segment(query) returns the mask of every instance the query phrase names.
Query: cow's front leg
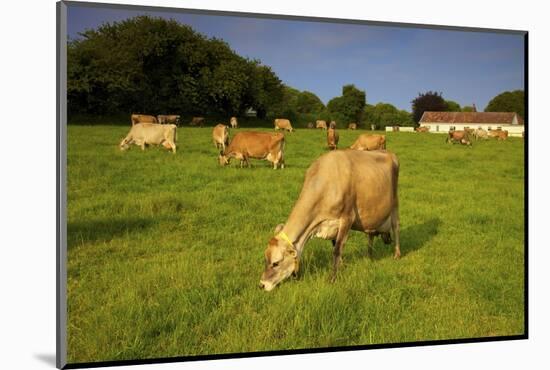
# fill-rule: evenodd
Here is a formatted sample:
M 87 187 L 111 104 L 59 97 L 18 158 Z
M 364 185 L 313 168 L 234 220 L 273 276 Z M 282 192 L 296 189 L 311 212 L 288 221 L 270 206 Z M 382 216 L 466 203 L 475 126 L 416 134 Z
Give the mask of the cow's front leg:
M 374 238 L 374 234 L 368 233 L 367 236 L 368 240 L 367 249 L 367 257 L 372 260 L 373 258 L 373 250 Z
M 331 282 L 335 282 L 337 275 L 338 270 L 342 262 L 342 254 L 344 246 L 348 236 L 351 225 L 351 222 L 345 220 L 341 220 L 338 232 L 336 239 L 334 243 L 333 254 L 333 270 L 331 280 Z

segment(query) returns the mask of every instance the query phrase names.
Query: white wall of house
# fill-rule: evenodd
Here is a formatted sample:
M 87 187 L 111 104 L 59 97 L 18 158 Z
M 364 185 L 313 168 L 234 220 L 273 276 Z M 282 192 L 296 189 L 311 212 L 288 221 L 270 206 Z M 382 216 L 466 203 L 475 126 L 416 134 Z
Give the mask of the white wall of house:
M 501 128 L 503 130 L 507 130 L 510 136 L 514 136 L 521 137 L 522 133 L 525 129 L 525 125 L 511 124 L 507 124 L 465 123 L 421 123 L 420 126 L 424 127 L 429 126 L 430 128 L 429 133 L 438 133 L 445 134 L 449 132 L 450 127 L 454 126 L 456 130 L 462 130 L 466 127 L 472 128 L 476 129 L 481 128 L 485 130 Z
M 399 132 L 414 132 L 414 128 L 412 127 L 399 127 Z M 385 130 L 388 132 L 389 132 L 393 131 L 393 127 L 391 126 L 386 126 Z

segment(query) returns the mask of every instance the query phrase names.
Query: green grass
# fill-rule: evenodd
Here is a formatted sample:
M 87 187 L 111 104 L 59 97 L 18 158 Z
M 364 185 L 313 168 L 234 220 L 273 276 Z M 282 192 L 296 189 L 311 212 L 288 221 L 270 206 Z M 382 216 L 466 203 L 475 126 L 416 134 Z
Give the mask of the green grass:
M 299 130 L 287 136 L 286 169 L 273 171 L 265 161 L 253 161 L 253 168 L 218 167 L 210 128 L 179 128 L 179 145 L 177 155 L 157 147 L 119 152 L 117 145 L 129 127 L 113 126 L 68 126 L 68 358 L 70 362 L 99 361 L 225 353 L 511 335 L 524 334 L 524 177 L 522 140 L 475 142 L 473 148 L 445 144 L 443 134 L 387 133 L 388 149 L 396 152 L 402 164 L 399 183 L 402 260 L 392 260 L 393 249 L 377 238 L 373 261 L 366 258 L 366 236 L 352 231 L 344 250 L 344 265 L 335 284 L 329 282 L 332 258 L 330 241 L 314 239 L 306 245 L 298 278 L 286 281 L 269 294 L 257 288 L 263 265 L 263 253 L 275 225 L 285 221 L 299 193 L 306 168 L 327 149 L 324 130 Z M 340 147 L 348 147 L 361 131 L 340 130 Z

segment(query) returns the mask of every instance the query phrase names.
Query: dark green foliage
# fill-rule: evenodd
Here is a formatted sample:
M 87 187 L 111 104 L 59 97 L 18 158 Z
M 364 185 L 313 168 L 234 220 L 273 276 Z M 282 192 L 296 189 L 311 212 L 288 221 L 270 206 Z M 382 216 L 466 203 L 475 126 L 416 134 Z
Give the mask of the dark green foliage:
M 259 61 L 245 59 L 234 53 L 224 41 L 217 39 L 209 39 L 188 27 L 172 20 L 141 16 L 123 21 L 104 25 L 95 30 L 89 30 L 81 34 L 82 38 L 68 42 L 68 92 L 69 114 L 82 113 L 92 114 L 147 113 L 151 114 L 170 113 L 197 115 L 217 114 L 238 115 L 249 107 L 256 109 L 261 116 L 273 105 L 279 102 L 282 96 L 282 83 L 269 67 L 261 65 Z
M 523 118 L 525 113 L 525 99 L 523 90 L 517 90 L 513 91 L 507 91 L 500 94 L 495 97 L 490 101 L 485 109 L 485 112 L 514 112 Z
M 317 113 L 322 111 L 325 107 L 321 100 L 313 93 L 308 91 L 303 91 L 298 95 L 296 103 L 296 109 L 298 113 Z
M 459 112 L 462 111 L 461 107 L 457 102 L 449 100 L 446 100 L 445 102 L 447 106 L 447 111 L 455 112 Z
M 420 93 L 412 102 L 412 114 L 414 122 L 418 123 L 422 116 L 425 111 L 447 111 L 447 105 L 446 101 L 442 98 L 442 93 L 438 92 L 429 91 L 425 93 Z
M 408 112 L 403 110 L 399 110 L 391 104 L 385 103 L 379 103 L 375 105 L 366 104 L 364 112 L 364 120 L 366 127 L 370 129 L 371 125 L 375 125 L 377 129 L 383 129 L 387 126 L 414 126 L 411 114 Z
M 461 111 L 464 112 L 474 112 L 476 111 L 473 106 L 464 106 Z
M 344 85 L 342 91 L 342 96 L 333 98 L 328 102 L 327 107 L 331 115 L 331 119 L 346 125 L 351 122 L 360 123 L 362 122 L 363 112 L 366 102 L 366 95 L 365 91 L 359 90 L 352 84 L 348 85 Z

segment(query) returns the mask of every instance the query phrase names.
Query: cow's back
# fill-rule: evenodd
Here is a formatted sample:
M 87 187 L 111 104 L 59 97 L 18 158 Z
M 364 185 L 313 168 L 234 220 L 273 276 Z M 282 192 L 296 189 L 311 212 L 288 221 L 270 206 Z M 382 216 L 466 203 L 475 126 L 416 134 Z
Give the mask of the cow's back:
M 337 212 L 352 213 L 359 217 L 355 221 L 353 228 L 359 230 L 375 230 L 386 221 L 397 204 L 397 187 L 399 164 L 396 156 L 392 152 L 345 150 L 336 150 L 323 155 L 311 165 L 307 172 L 303 187 L 304 197 L 308 196 L 307 193 L 317 191 L 319 195 L 318 205 L 318 211 L 327 213 L 321 217 L 332 218 Z
M 228 153 L 234 152 L 235 153 L 244 153 L 254 157 L 264 155 L 283 141 L 285 136 L 281 133 L 275 134 L 256 132 L 239 132 L 233 137 L 226 151 Z

